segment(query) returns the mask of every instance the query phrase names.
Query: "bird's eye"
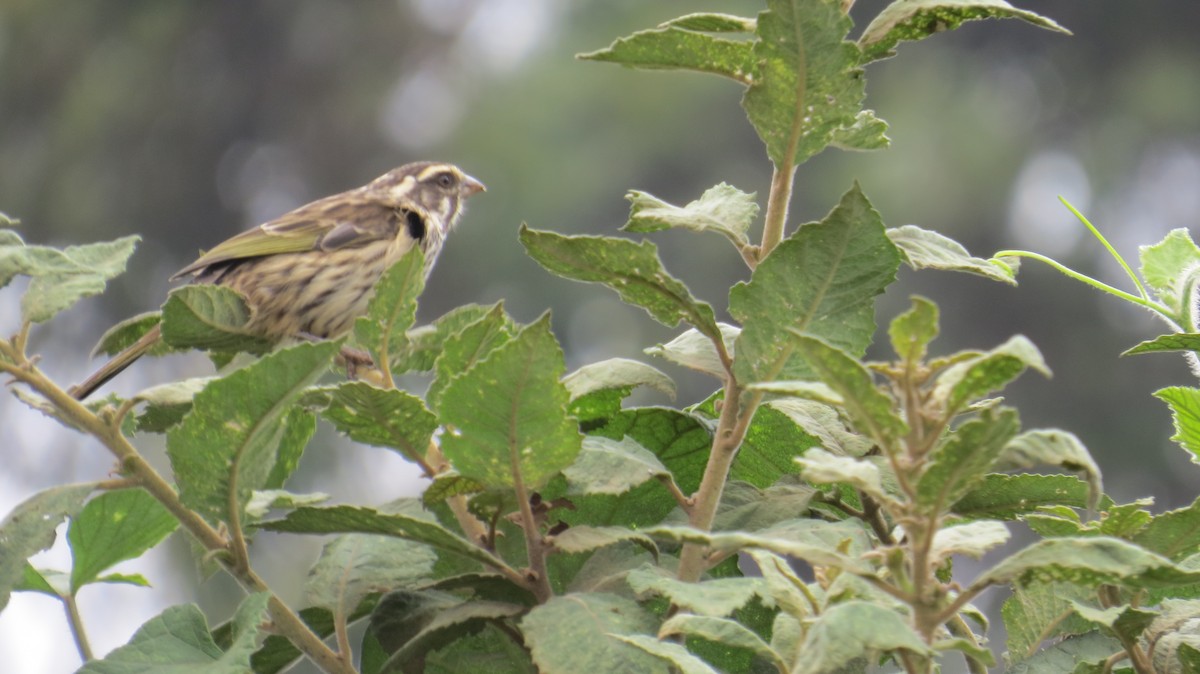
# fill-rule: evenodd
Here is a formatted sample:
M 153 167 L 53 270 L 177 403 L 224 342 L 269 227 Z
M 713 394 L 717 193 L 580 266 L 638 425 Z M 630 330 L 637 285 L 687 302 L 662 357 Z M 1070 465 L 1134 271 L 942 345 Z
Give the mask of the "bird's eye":
M 438 185 L 443 188 L 449 188 L 453 186 L 455 182 L 455 179 L 453 175 L 449 173 L 439 173 L 435 179 Z

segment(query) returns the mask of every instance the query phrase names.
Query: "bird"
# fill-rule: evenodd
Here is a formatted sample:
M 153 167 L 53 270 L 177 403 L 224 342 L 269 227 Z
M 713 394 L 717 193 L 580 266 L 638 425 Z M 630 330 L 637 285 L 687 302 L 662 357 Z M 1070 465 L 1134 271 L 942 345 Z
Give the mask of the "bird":
M 226 286 L 244 295 L 251 314 L 245 330 L 276 344 L 297 340 L 333 339 L 350 331 L 356 318 L 365 314 L 374 287 L 384 272 L 416 245 L 423 250 L 427 279 L 447 236 L 464 214 L 466 198 L 486 190 L 484 184 L 452 164 L 426 161 L 404 164 L 362 186 L 316 200 L 220 243 L 172 276 L 172 282 L 190 276 L 193 282 Z M 161 341 L 161 328 L 157 325 L 136 342 L 119 353 L 68 393 L 82 401 Z

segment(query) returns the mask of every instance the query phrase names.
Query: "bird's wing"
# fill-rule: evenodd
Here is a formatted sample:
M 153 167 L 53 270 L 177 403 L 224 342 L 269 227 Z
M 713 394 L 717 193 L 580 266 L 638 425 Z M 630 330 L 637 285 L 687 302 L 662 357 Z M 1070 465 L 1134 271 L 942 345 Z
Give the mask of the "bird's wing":
M 375 204 L 335 202 L 327 203 L 326 199 L 306 206 L 260 226 L 231 237 L 203 254 L 195 261 L 172 276 L 172 281 L 222 262 L 286 253 L 292 253 L 360 246 L 386 236 L 395 236 L 395 214 L 387 213 L 387 209 Z M 392 227 L 379 226 L 391 220 Z M 363 221 L 372 225 L 361 225 Z

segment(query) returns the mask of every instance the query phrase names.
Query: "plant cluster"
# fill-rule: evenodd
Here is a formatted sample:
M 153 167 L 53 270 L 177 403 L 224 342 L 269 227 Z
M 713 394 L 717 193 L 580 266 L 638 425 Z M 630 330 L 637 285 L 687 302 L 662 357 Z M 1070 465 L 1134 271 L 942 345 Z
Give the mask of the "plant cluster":
M 923 297 L 888 322 L 889 360 L 863 360 L 876 331 L 875 299 L 894 279 L 900 265 L 975 274 L 1013 284 L 1020 250 L 980 259 L 939 233 L 912 226 L 888 228 L 858 185 L 851 186 L 823 220 L 789 227 L 787 213 L 797 166 L 826 147 L 870 151 L 888 146 L 887 125 L 863 106 L 865 65 L 893 55 L 896 46 L 982 18 L 1016 18 L 1057 31 L 1055 22 L 996 0 L 897 0 L 851 41 L 847 1 L 771 0 L 756 18 L 694 13 L 627 37 L 581 58 L 646 69 L 689 70 L 719 75 L 744 87 L 743 106 L 774 167 L 758 242 L 748 235 L 760 216 L 755 195 L 721 183 L 682 207 L 634 190 L 626 233 L 680 228 L 723 235 L 752 274 L 728 292 L 728 323 L 663 267 L 655 244 L 624 237 L 569 236 L 522 226 L 518 235 L 528 254 L 556 276 L 605 286 L 680 334 L 646 353 L 713 377 L 713 395 L 688 407 L 626 405 L 628 395 L 642 385 L 674 395 L 672 378 L 644 362 L 612 358 L 568 373 L 547 316 L 522 326 L 500 305 L 459 307 L 425 326 L 414 326 L 424 262 L 415 250 L 388 271 L 348 341 L 371 354 L 380 372 L 369 382 L 328 378 L 343 339 L 277 349 L 245 364 L 236 353 L 265 351 L 244 329 L 250 315 L 242 298 L 229 289 L 194 284 L 173 291 L 161 310 L 126 321 L 105 335 L 99 350 L 113 354 L 161 323 L 164 351 L 199 348 L 210 353 L 221 374 L 82 404 L 44 374 L 29 351 L 32 329 L 121 274 L 137 239 L 59 249 L 25 244 L 13 228 L 0 229 L 0 286 L 27 275 L 19 330 L 0 342 L 0 365 L 21 401 L 98 440 L 117 460 L 116 478 L 46 489 L 25 501 L 0 524 L 0 609 L 12 591 L 44 592 L 66 604 L 86 672 L 121 672 L 168 666 L 208 672 L 280 672 L 303 655 L 326 672 L 768 672 L 818 674 L 885 670 L 927 674 L 956 659 L 976 673 L 998 666 L 986 639 L 987 618 L 971 603 L 990 587 L 1014 588 L 1003 609 L 1009 672 L 1200 672 L 1195 596 L 1200 584 L 1200 504 L 1154 516 L 1145 501 L 1118 505 L 1103 494 L 1099 468 L 1075 436 L 1060 430 L 1022 430 L 1017 413 L 994 395 L 1026 370 L 1050 373 L 1034 344 L 1019 335 L 985 350 L 936 354 L 939 308 Z M 78 589 L 95 582 L 146 584 L 145 578 L 106 571 L 152 548 L 177 528 L 189 534 L 208 569 L 230 574 L 248 593 L 232 619 L 213 629 L 195 606 L 170 607 L 104 659 L 93 659 L 75 605 Z M 431 481 L 421 498 L 386 503 L 327 505 L 325 496 L 285 490 L 320 418 L 356 442 L 401 453 Z M 1163 315 L 1173 331 L 1132 351 L 1198 350 L 1195 290 L 1200 251 L 1182 230 L 1143 250 L 1138 295 L 1103 288 Z M 250 564 L 249 549 L 258 531 L 332 535 L 310 571 L 302 610 L 285 605 Z M 1200 389 L 1175 387 L 1157 394 L 1172 406 L 1183 447 L 1200 452 Z M 954 572 L 955 558 L 983 556 L 1009 541 L 1012 522 L 1025 522 L 1040 538 L 968 578 Z M 64 518 L 73 561 L 70 571 L 35 569 L 26 559 L 50 545 Z M 134 444 L 144 434 L 165 434 L 171 475 L 158 473 Z M 429 373 L 423 398 L 396 387 L 397 374 Z M 368 626 L 360 643 L 352 643 L 349 626 L 364 619 Z

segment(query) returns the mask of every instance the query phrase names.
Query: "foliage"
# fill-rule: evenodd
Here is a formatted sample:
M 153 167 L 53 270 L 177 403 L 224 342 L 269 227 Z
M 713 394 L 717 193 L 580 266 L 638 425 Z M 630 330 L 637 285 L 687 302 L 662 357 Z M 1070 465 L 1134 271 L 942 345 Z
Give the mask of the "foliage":
M 389 269 L 349 340 L 381 364 L 378 378 L 325 384 L 342 341 L 278 348 L 234 371 L 83 406 L 47 377 L 27 353 L 33 326 L 92 294 L 123 269 L 135 240 L 60 249 L 27 245 L 13 228 L 0 229 L 0 287 L 28 275 L 18 332 L 0 342 L 0 363 L 22 401 L 98 439 L 119 460 L 119 479 L 50 488 L 30 498 L 0 523 L 0 607 L 13 591 L 42 592 L 65 602 L 86 671 L 108 672 L 155 665 L 176 670 L 277 672 L 303 655 L 328 672 L 500 671 L 865 672 L 888 666 L 929 673 L 953 655 L 977 673 L 997 664 L 972 601 L 994 585 L 1014 588 L 1003 610 L 1011 671 L 1105 671 L 1122 658 L 1137 672 L 1193 670 L 1200 645 L 1189 632 L 1200 582 L 1200 504 L 1154 516 L 1143 502 L 1117 504 L 1103 494 L 1099 468 L 1076 437 L 1061 430 L 1022 430 L 1017 412 L 993 396 L 1027 370 L 1050 373 L 1035 345 L 1018 334 L 989 349 L 936 354 L 940 309 L 921 296 L 886 324 L 891 355 L 880 361 L 863 360 L 877 329 L 875 299 L 894 280 L 899 264 L 1015 282 L 1014 256 L 1037 258 L 1162 316 L 1173 331 L 1129 352 L 1200 351 L 1194 311 L 1200 250 L 1182 230 L 1143 250 L 1136 295 L 1113 289 L 1032 252 L 1009 251 L 981 260 L 947 237 L 911 225 L 889 229 L 857 183 L 819 221 L 788 227 L 794 168 L 827 147 L 867 151 L 887 147 L 886 124 L 862 105 L 865 65 L 893 54 L 897 46 L 979 18 L 1010 17 L 1062 31 L 1055 22 L 998 0 L 897 0 L 854 41 L 843 1 L 771 0 L 756 18 L 693 13 L 581 57 L 641 69 L 692 70 L 721 76 L 744 87 L 743 107 L 774 168 L 759 244 L 749 234 L 760 213 L 755 196 L 722 182 L 683 207 L 634 190 L 626 233 L 678 228 L 723 235 L 752 274 L 728 292 L 729 323 L 664 267 L 654 243 L 621 237 L 567 236 L 522 225 L 519 236 L 530 256 L 555 275 L 606 286 L 680 335 L 646 352 L 712 376 L 716 389 L 706 400 L 686 408 L 625 406 L 639 385 L 674 395 L 671 377 L 644 363 L 615 358 L 568 373 L 547 314 L 525 326 L 507 316 L 502 305 L 461 307 L 420 328 L 413 325 L 424 276 L 418 253 Z M 178 527 L 248 591 L 233 620 L 211 631 L 197 607 L 173 606 L 104 659 L 94 659 L 74 607 L 78 589 L 96 581 L 147 585 L 142 577 L 104 572 L 156 545 Z M 382 504 L 319 505 L 324 497 L 285 490 L 319 418 L 357 442 L 396 451 L 433 481 L 424 498 Z M 235 292 L 196 284 L 171 293 L 161 313 L 138 316 L 106 334 L 98 350 L 112 353 L 159 325 L 168 349 L 204 349 L 225 364 L 234 352 L 264 353 L 265 345 L 243 330 L 251 310 Z M 248 550 L 256 531 L 334 535 L 314 562 L 300 611 L 285 605 L 252 569 Z M 1178 387 L 1157 394 L 1173 408 L 1179 444 L 1200 453 L 1200 389 Z M 33 568 L 27 558 L 49 545 L 64 518 L 74 561 L 69 572 Z M 165 434 L 172 481 L 160 474 L 133 444 L 139 433 Z M 1012 520 L 1025 521 L 1042 539 L 1004 557 Z M 424 398 L 396 388 L 397 375 L 427 372 L 431 383 Z M 987 568 L 971 578 L 953 578 L 955 556 L 984 557 Z M 349 624 L 367 621 L 361 644 L 350 643 Z

